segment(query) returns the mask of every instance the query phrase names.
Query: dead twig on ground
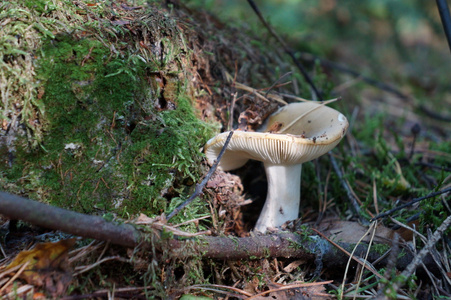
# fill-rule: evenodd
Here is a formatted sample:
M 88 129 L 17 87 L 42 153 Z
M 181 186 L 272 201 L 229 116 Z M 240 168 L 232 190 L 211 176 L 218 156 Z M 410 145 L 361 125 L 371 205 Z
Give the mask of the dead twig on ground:
M 109 296 L 113 293 L 113 295 L 117 297 L 122 296 L 127 299 L 129 299 L 133 296 L 138 298 L 136 299 L 141 299 L 139 296 L 147 289 L 152 289 L 152 286 L 144 286 L 142 287 L 132 287 L 114 288 L 113 292 L 109 289 L 104 289 L 94 292 L 90 294 L 75 295 L 71 296 L 65 296 L 59 299 L 64 300 L 71 300 L 88 299 L 92 299 L 100 297 L 105 298 Z
M 385 282 L 384 280 L 376 296 L 376 299 L 381 300 L 383 299 L 383 292 L 392 275 L 395 273 L 394 271 L 396 264 L 397 257 L 399 253 L 399 234 L 395 233 L 393 245 L 393 247 L 389 250 L 390 252 L 386 269 L 387 269 L 387 272 L 385 272 L 384 276 Z
M 271 293 L 283 291 L 292 289 L 303 288 L 314 286 L 323 285 L 329 284 L 333 282 L 332 280 L 328 281 L 321 282 L 301 283 L 297 283 L 291 284 L 284 286 L 282 286 L 276 289 L 272 289 L 259 293 L 248 298 L 249 299 L 259 299 L 259 297 L 261 297 Z M 320 295 L 324 297 L 324 294 Z M 330 295 L 325 295 L 328 296 Z
M 205 177 L 200 184 L 197 184 L 194 193 L 184 202 L 179 206 L 172 211 L 167 217 L 167 220 L 169 220 L 177 214 L 186 206 L 190 203 L 197 197 L 202 194 L 203 189 L 206 184 L 214 173 L 228 145 L 233 134 L 233 131 L 231 131 L 228 136 L 225 142 L 223 147 L 220 152 L 217 159 L 215 161 L 211 168 Z
M 416 255 L 412 261 L 401 274 L 397 278 L 393 284 L 393 285 L 386 287 L 392 291 L 397 292 L 409 279 L 418 267 L 424 262 L 424 258 L 430 253 L 437 242 L 442 238 L 443 234 L 451 225 L 451 216 L 448 216 L 445 220 L 437 229 L 432 236 L 428 241 L 424 248 Z
M 351 203 L 352 207 L 357 215 L 359 216 L 359 220 L 361 221 L 363 225 L 367 225 L 369 224 L 368 220 L 364 217 L 360 209 L 360 206 L 349 184 L 344 178 L 343 174 L 335 158 L 332 154 L 329 153 L 329 157 L 330 159 L 335 172 L 337 175 L 343 188 L 344 188 L 347 194 L 348 198 L 348 199 Z
M 319 236 L 313 236 L 306 232 L 296 233 L 282 232 L 271 235 L 258 235 L 240 238 L 234 237 L 223 237 L 205 236 L 179 239 L 177 235 L 172 238 L 160 239 L 161 231 L 150 226 L 143 233 L 131 224 L 117 224 L 107 221 L 100 217 L 87 215 L 55 207 L 6 193 L 0 191 L 0 214 L 13 219 L 22 220 L 45 228 L 57 230 L 87 238 L 92 238 L 131 248 L 141 246 L 153 246 L 157 252 L 164 253 L 173 259 L 195 257 L 202 257 L 216 259 L 238 260 L 243 259 L 256 259 L 274 257 L 300 258 L 306 261 L 314 261 L 318 247 L 321 247 L 322 255 L 322 261 L 325 267 L 331 266 L 335 270 L 343 269 L 347 261 L 348 255 L 337 250 Z M 413 257 L 412 253 L 408 253 L 397 261 L 397 269 L 404 269 L 411 261 Z M 438 274 L 439 270 L 429 254 L 423 261 L 431 272 Z M 370 251 L 367 261 L 374 261 L 382 256 L 376 251 Z M 369 245 L 361 244 L 354 253 L 364 253 Z M 337 243 L 348 252 L 354 245 L 346 243 Z M 387 259 L 383 258 L 378 265 L 385 266 Z
M 420 201 L 437 196 L 446 193 L 451 192 L 451 186 L 440 191 L 432 193 L 428 195 L 422 197 L 416 198 L 410 201 L 409 202 L 394 208 L 388 211 L 378 215 L 374 217 L 371 221 L 373 221 L 391 215 L 392 213 L 414 204 Z
M 315 229 L 311 229 L 314 231 L 329 242 L 341 251 L 350 258 L 352 259 L 374 274 L 376 276 L 380 278 L 382 277 L 379 273 L 368 265 L 363 263 L 357 256 L 343 248 L 342 246 L 335 242 L 331 240 L 325 236 L 319 231 Z
M 220 294 L 225 294 L 225 295 L 241 299 L 247 299 L 252 296 L 252 294 L 246 291 L 237 288 L 232 286 L 228 286 L 215 284 L 199 284 L 197 285 L 193 285 L 183 289 L 185 290 L 183 291 L 189 291 L 195 289 L 199 289 L 211 291 Z M 228 291 L 232 291 L 236 293 L 233 293 Z
M 15 220 L 22 220 L 43 228 L 59 230 L 68 233 L 83 237 L 106 241 L 119 245 L 127 247 L 135 247 L 141 236 L 134 226 L 127 224 L 117 224 L 107 221 L 100 217 L 83 214 L 48 205 L 4 192 L 0 192 L 0 213 L 6 217 Z

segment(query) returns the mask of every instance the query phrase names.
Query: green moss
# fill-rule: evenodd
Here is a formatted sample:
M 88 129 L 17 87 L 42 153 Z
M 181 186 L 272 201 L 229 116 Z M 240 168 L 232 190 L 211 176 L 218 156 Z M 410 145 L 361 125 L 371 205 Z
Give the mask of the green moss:
M 22 2 L 27 8 L 35 10 L 37 13 L 41 14 L 45 14 L 57 9 L 57 8 L 56 4 L 52 1 L 48 0 L 26 0 Z
M 375 251 L 377 253 L 382 255 L 386 253 L 391 247 L 389 245 L 385 244 L 374 243 L 371 248 L 371 250 Z
M 45 134 L 40 148 L 28 151 L 18 149 L 15 166 L 6 173 L 11 181 L 22 183 L 31 191 L 40 191 L 37 196 L 59 206 L 90 213 L 97 211 L 114 210 L 125 216 L 141 212 L 153 215 L 162 213 L 167 207 L 168 200 L 186 197 L 201 174 L 200 170 L 202 155 L 199 150 L 212 133 L 211 127 L 197 118 L 190 97 L 182 92 L 187 89 L 176 79 L 170 86 L 174 106 L 163 110 L 155 108 L 160 100 L 160 90 L 152 89 L 148 82 L 152 82 L 154 66 L 132 56 L 126 59 L 112 56 L 109 49 L 97 40 L 87 38 L 77 39 L 67 36 L 59 36 L 55 39 L 48 41 L 41 51 L 42 55 L 36 75 L 43 83 L 43 98 L 46 114 Z M 194 205 L 194 214 L 205 209 L 204 205 Z
M 304 242 L 310 242 L 310 238 L 309 238 L 306 236 L 302 235 L 301 240 L 301 242 L 299 242 L 295 241 L 290 238 L 288 238 L 289 246 L 289 248 L 291 248 L 295 251 L 299 250 L 300 249 L 304 249 Z
M 401 249 L 401 250 L 398 254 L 397 259 L 400 259 L 406 255 L 407 255 L 407 253 L 405 249 Z

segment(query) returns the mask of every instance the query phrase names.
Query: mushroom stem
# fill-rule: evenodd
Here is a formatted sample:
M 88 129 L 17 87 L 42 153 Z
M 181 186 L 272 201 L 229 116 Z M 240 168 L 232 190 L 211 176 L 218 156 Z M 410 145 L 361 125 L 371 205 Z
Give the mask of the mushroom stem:
M 298 217 L 300 201 L 301 179 L 302 164 L 288 165 L 278 165 L 267 163 L 264 164 L 267 178 L 268 186 L 267 198 L 262 211 L 255 227 L 255 230 L 264 233 L 268 227 L 274 228 L 283 225 L 285 222 L 299 218 Z

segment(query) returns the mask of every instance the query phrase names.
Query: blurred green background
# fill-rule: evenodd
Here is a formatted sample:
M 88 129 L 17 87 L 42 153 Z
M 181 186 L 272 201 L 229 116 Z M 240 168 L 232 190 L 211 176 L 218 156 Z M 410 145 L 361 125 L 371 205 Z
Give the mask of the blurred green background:
M 256 2 L 265 17 L 281 36 L 297 51 L 307 52 L 339 63 L 372 78 L 393 84 L 406 93 L 412 93 L 419 102 L 426 101 L 438 108 L 445 103 L 451 105 L 449 74 L 451 56 L 446 42 L 435 1 L 403 0 L 396 1 L 380 0 L 354 1 L 346 0 L 341 1 L 331 0 L 310 1 L 296 0 L 261 0 Z M 246 0 L 232 0 L 187 1 L 193 7 L 206 9 L 229 25 L 245 23 L 256 34 L 264 37 L 269 35 Z

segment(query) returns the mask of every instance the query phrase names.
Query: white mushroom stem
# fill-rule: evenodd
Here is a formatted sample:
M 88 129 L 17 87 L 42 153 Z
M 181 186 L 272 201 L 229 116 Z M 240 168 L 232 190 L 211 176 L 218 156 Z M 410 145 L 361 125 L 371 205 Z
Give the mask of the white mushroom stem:
M 290 165 L 277 165 L 266 163 L 264 165 L 266 173 L 268 185 L 267 197 L 262 211 L 255 227 L 255 230 L 264 233 L 268 227 L 276 228 L 291 220 L 297 219 L 299 211 L 301 186 L 300 188 L 301 178 L 302 164 Z

